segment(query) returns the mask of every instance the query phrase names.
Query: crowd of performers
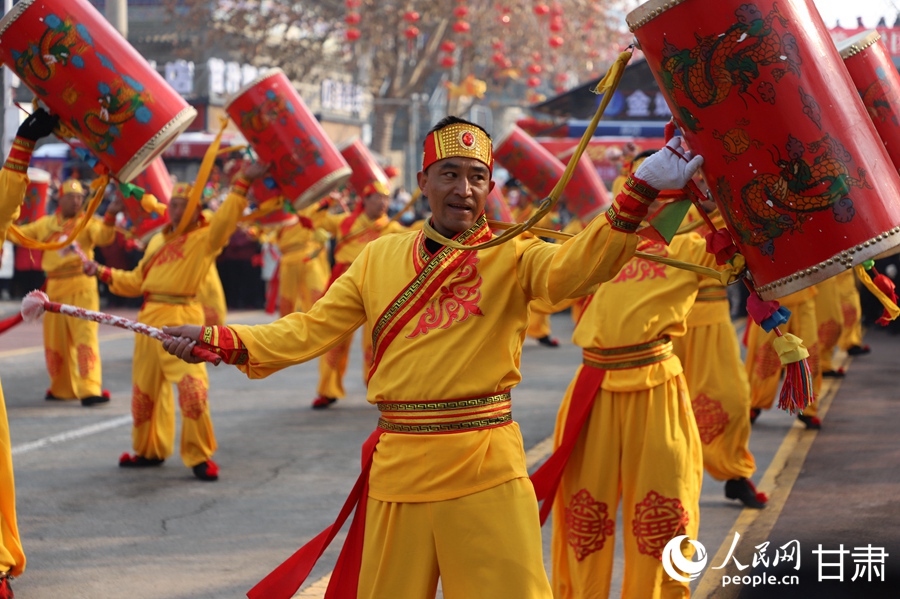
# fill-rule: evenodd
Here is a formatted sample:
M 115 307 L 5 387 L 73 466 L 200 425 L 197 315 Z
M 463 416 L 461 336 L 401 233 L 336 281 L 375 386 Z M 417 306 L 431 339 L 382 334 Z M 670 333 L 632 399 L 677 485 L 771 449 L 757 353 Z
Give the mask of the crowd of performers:
M 445 597 L 588 598 L 609 596 L 617 509 L 622 505 L 625 563 L 623 597 L 687 597 L 688 584 L 668 577 L 660 563 L 663 546 L 679 534 L 697 538 L 702 470 L 725 483 L 725 495 L 751 508 L 765 508 L 766 498 L 750 482 L 756 466 L 748 447 L 751 421 L 772 406 L 782 368 L 770 335 L 749 324 L 745 364 L 732 325 L 725 285 L 740 275 L 740 255 L 721 265 L 706 249 L 702 227 L 678 235 L 668 245 L 635 234 L 663 190 L 682 190 L 702 164 L 673 138 L 664 150 L 632 160 L 609 208 L 588 222 L 569 221 L 566 241 L 549 242 L 529 233 L 482 248 L 495 237 L 484 214 L 494 168 L 491 138 L 480 126 L 449 116 L 428 132 L 418 184 L 432 217 L 407 228 L 387 216 L 390 189 L 376 182 L 364 189 L 355 208 L 337 214 L 326 199 L 305 208 L 268 235 L 280 252 L 278 305 L 282 318 L 264 326 L 226 325 L 214 261 L 242 220 L 254 181 L 267 175 L 266 165 L 250 164 L 236 174 L 227 197 L 214 213 L 188 213 L 190 185 L 178 184 L 169 205 L 170 224 L 148 242 L 142 261 L 130 271 L 95 263 L 92 249 L 112 241 L 118 201 L 74 236 L 81 251 L 44 252 L 50 300 L 97 309 L 97 278 L 118 295 L 144 298 L 138 319 L 175 336 L 165 343 L 137 335 L 132 376 L 133 451 L 121 456 L 119 465 L 130 469 L 160 466 L 175 450 L 175 387 L 182 416 L 180 457 L 200 481 L 217 481 L 216 444 L 207 397 L 209 383 L 205 363 L 190 352 L 198 343 L 255 379 L 319 357 L 320 380 L 313 408 L 327 408 L 341 398 L 351 339 L 362 326 L 367 400 L 379 408 L 378 426 L 364 445 L 362 475 L 337 522 L 250 591 L 250 597 L 291 598 L 354 507 L 349 533 L 329 586 L 336 597 L 433 597 L 440 577 Z M 513 388 L 519 383 L 521 349 L 527 335 L 552 348 L 549 314 L 570 307 L 576 322 L 573 342 L 584 350 L 558 411 L 553 456 L 529 479 L 521 435 L 511 413 Z M 830 362 L 835 346 L 862 353 L 857 290 L 849 273 L 783 299 L 793 313 L 785 329 L 807 341 L 817 396 L 822 376 L 843 376 Z M 47 313 L 43 324 L 51 400 L 80 400 L 87 407 L 110 401 L 102 386 L 96 324 Z M 0 175 L 0 235 L 5 236 L 25 195 L 28 162 L 36 141 L 52 132 L 56 119 L 39 109 L 23 123 Z M 12 597 L 9 579 L 22 573 L 26 564 L 16 524 L 12 462 L 4 402 L 0 405 L 0 598 Z M 65 182 L 58 212 L 23 228 L 30 236 L 48 241 L 72 237 L 85 194 L 79 182 Z M 544 571 L 540 528 L 553 506 L 551 578 Z M 635 255 L 636 251 L 704 266 L 718 279 Z M 798 416 L 806 428 L 820 428 L 813 404 Z M 535 206 L 519 200 L 514 215 L 524 221 Z M 552 215 L 543 226 L 559 227 Z

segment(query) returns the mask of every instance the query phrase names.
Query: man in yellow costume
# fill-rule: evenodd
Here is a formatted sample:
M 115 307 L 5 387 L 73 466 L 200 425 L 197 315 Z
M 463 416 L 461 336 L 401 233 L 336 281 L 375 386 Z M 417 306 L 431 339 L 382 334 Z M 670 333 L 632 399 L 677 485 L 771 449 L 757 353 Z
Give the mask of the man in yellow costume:
M 3 393 L 0 385 L 0 599 L 12 599 L 13 595 L 10 579 L 22 575 L 26 566 L 26 559 L 22 546 L 17 525 L 14 477 L 8 421 Z M 36 141 L 52 132 L 59 118 L 51 116 L 42 109 L 38 109 L 24 121 L 18 130 L 9 155 L 0 173 L 0 244 L 5 239 L 7 231 L 18 215 L 19 207 L 24 200 L 28 183 L 27 170 Z
M 404 231 L 405 227 L 387 216 L 391 191 L 378 181 L 365 186 L 355 209 L 351 213 L 333 214 L 322 211 L 316 213 L 312 220 L 315 226 L 327 231 L 335 240 L 334 259 L 329 286 L 348 269 L 369 243 L 382 236 Z M 343 380 L 346 370 L 353 335 L 349 335 L 341 342 L 324 354 L 319 361 L 319 375 L 318 394 L 311 404 L 314 409 L 327 408 L 345 395 Z M 372 348 L 368 331 L 363 332 L 363 380 L 368 381 L 367 373 L 372 359 Z
M 859 292 L 856 276 L 851 269 L 836 276 L 839 291 L 843 321 L 842 332 L 837 345 L 851 356 L 858 356 L 870 353 L 871 349 L 868 344 L 863 344 L 861 322 L 862 312 Z
M 725 481 L 725 494 L 727 498 L 740 500 L 745 506 L 758 509 L 765 507 L 768 497 L 758 492 L 750 479 L 756 469 L 755 460 L 749 448 L 750 428 L 750 386 L 741 357 L 736 333 L 731 321 L 730 307 L 725 286 L 720 281 L 704 276 L 700 281 L 698 294 L 686 322 L 687 330 L 684 336 L 672 338 L 674 351 L 682 364 L 702 445 L 704 469 L 716 480 Z M 716 228 L 725 228 L 724 220 L 715 209 L 709 216 Z M 709 230 L 704 226 L 698 233 L 704 236 Z
M 611 282 L 602 284 L 588 301 L 573 335 L 573 342 L 583 348 L 583 360 L 558 412 L 554 443 L 556 450 L 571 452 L 563 470 L 553 506 L 552 566 L 554 599 L 605 598 L 609 593 L 614 554 L 615 517 L 621 500 L 623 520 L 625 565 L 622 596 L 652 599 L 689 596 L 688 584 L 666 576 L 660 560 L 666 543 L 680 534 L 697 539 L 703 463 L 703 449 L 681 363 L 673 351 L 673 339 L 685 335 L 687 316 L 695 302 L 703 276 L 639 257 L 633 258 Z M 645 240 L 638 245 L 638 251 L 734 273 L 735 266 L 718 267 L 703 238 L 695 234 L 677 235 L 667 247 L 660 241 Z M 623 194 L 635 193 L 643 167 L 665 150 L 648 157 L 623 187 Z M 538 472 L 532 477 L 539 491 L 544 483 Z
M 372 241 L 308 313 L 294 313 L 270 325 L 166 328 L 177 340 L 163 344 L 171 352 L 193 362 L 189 349 L 201 339 L 253 379 L 314 358 L 369 322 L 374 350 L 367 399 L 381 410 L 379 426 L 363 447 L 363 473 L 346 505 L 358 508 L 329 590 L 342 599 L 388 597 L 395 599 L 434 597 L 439 576 L 446 599 L 552 599 L 543 563 L 536 497 L 528 477 L 521 434 L 512 419 L 510 390 L 520 381 L 519 363 L 530 301 L 539 297 L 552 303 L 591 292 L 598 283 L 610 279 L 631 256 L 637 241 L 633 234 L 652 199 L 625 195 L 604 215 L 593 220 L 582 233 L 563 244 L 549 244 L 529 235 L 490 248 L 467 251 L 439 244 L 420 231 L 391 235 Z M 492 238 L 484 213 L 493 165 L 490 137 L 476 125 L 452 116 L 440 121 L 426 137 L 423 165 L 417 181 L 432 210 L 431 227 L 463 246 L 475 246 Z M 305 547 L 248 594 L 253 598 L 280 599 L 292 596 L 350 510 L 346 508 L 330 530 Z M 699 158 L 690 164 L 674 158 L 656 167 L 669 175 L 657 178 L 665 185 L 681 187 L 699 165 Z
M 196 298 L 196 293 L 206 278 L 212 263 L 228 242 L 247 203 L 246 192 L 252 180 L 264 175 L 265 165 L 255 164 L 246 168 L 236 179 L 226 200 L 207 222 L 197 209 L 186 215 L 191 187 L 183 183 L 176 185 L 168 208 L 170 224 L 150 240 L 143 258 L 134 270 L 126 271 L 90 264 L 85 269 L 105 282 L 113 293 L 128 297 L 144 296 L 144 303 L 138 317 L 139 322 L 157 327 L 175 324 L 203 324 L 203 310 Z M 177 386 L 182 417 L 181 458 L 199 480 L 213 481 L 218 479 L 218 467 L 211 458 L 217 447 L 207 399 L 209 385 L 205 363 L 187 365 L 167 354 L 156 339 L 136 334 L 132 376 L 133 454 L 124 453 L 118 465 L 127 468 L 158 466 L 173 452 L 175 435 L 175 415 L 172 385 Z M 176 228 L 184 221 L 187 227 L 179 235 Z
M 843 368 L 834 368 L 833 355 L 843 332 L 843 317 L 841 301 L 840 284 L 837 276 L 825 280 L 815 286 L 817 291 L 815 301 L 817 325 L 821 376 L 832 378 L 843 378 L 845 373 Z M 850 270 L 850 276 L 855 276 Z
M 51 382 L 45 396 L 47 400 L 79 399 L 82 405 L 88 407 L 109 402 L 109 393 L 102 390 L 102 374 L 98 338 L 98 323 L 47 312 L 43 319 L 43 331 L 46 365 Z M 82 258 L 68 247 L 59 251 L 43 251 L 42 268 L 47 274 L 47 293 L 51 301 L 68 304 L 95 311 L 100 309 L 97 280 L 82 273 Z M 85 190 L 80 181 L 72 179 L 62 182 L 57 212 L 20 227 L 20 231 L 29 238 L 48 243 L 68 240 L 81 219 Z M 93 259 L 95 247 L 108 246 L 116 240 L 115 217 L 123 208 L 123 199 L 116 193 L 116 199 L 110 204 L 102 221 L 94 217 L 73 241 L 89 259 Z
M 808 361 L 813 381 L 813 396 L 810 403 L 798 417 L 807 429 L 821 429 L 821 422 L 817 415 L 817 404 L 822 382 L 816 310 L 817 287 L 809 287 L 778 299 L 779 303 L 792 313 L 786 325 L 778 326 L 782 333 L 795 335 L 807 343 L 809 355 Z M 774 331 L 767 333 L 757 326 L 748 326 L 746 337 L 747 352 L 745 360 L 745 367 L 751 387 L 751 422 L 755 422 L 762 410 L 767 410 L 772 407 L 778 390 L 780 376 L 784 367 L 773 344 L 776 335 Z
M 279 312 L 281 317 L 295 311 L 307 312 L 324 293 L 329 281 L 330 271 L 327 249 L 325 245 L 327 234 L 322 229 L 318 230 L 310 216 L 313 212 L 308 208 L 297 215 L 297 222 L 285 225 L 276 232 L 274 241 L 281 254 L 279 265 Z

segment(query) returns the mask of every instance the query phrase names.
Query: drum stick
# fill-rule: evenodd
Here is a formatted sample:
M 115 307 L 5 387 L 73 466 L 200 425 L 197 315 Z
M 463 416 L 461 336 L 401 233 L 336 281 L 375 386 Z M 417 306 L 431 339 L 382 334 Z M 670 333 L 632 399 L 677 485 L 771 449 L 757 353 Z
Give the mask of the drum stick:
M 142 334 L 161 341 L 175 339 L 157 328 L 126 318 L 50 301 L 48 296 L 42 291 L 36 290 L 27 294 L 22 302 L 21 313 L 25 321 L 32 322 L 38 319 L 47 311 L 116 327 Z M 201 358 L 217 366 L 221 362 L 221 358 L 211 351 L 199 346 L 194 346 L 191 350 L 192 355 Z

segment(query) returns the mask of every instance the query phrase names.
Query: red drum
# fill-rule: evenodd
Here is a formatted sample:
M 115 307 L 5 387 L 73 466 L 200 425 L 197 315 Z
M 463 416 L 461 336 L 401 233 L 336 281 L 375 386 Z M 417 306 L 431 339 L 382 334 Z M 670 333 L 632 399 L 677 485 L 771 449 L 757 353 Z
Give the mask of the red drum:
M 304 208 L 345 183 L 351 175 L 351 170 L 281 69 L 269 69 L 226 102 L 225 109 L 262 161 L 272 164 L 273 178 L 285 197 L 289 199 L 297 210 Z
M 144 189 L 146 193 L 154 196 L 158 202 L 154 203 L 146 194 L 141 201 L 134 197 L 124 197 L 125 208 L 124 212 L 128 220 L 128 229 L 136 239 L 145 244 L 154 235 L 161 230 L 169 223 L 166 208 L 169 204 L 174 186 L 170 175 L 161 157 L 157 157 L 146 170 L 139 174 L 134 180 L 134 184 Z
M 487 198 L 485 205 L 485 212 L 488 219 L 504 222 L 515 222 L 511 211 L 505 198 L 504 198 L 499 185 L 495 185 L 494 189 L 490 193 Z
M 858 34 L 840 42 L 837 46 L 841 56 L 870 117 L 896 168 L 900 169 L 900 77 L 879 33 L 873 30 Z
M 0 57 L 52 112 L 60 116 L 62 124 L 87 146 L 118 180 L 127 182 L 139 173 L 187 128 L 197 114 L 87 0 L 20 0 L 0 21 Z
M 611 204 L 610 194 L 602 180 L 593 162 L 585 151 L 581 156 L 575 171 L 561 198 L 568 211 L 576 216 L 585 224 L 589 222 L 598 214 L 608 209 Z M 574 154 L 574 148 L 565 155 L 556 155 L 566 166 Z
M 702 0 L 651 0 L 630 13 L 626 18 L 691 149 L 704 157 L 703 174 L 736 242 L 747 261 L 755 287 L 764 299 L 773 299 L 803 289 L 889 251 L 900 243 L 900 179 L 811 0 L 722 0 L 712 3 Z
M 379 184 L 383 185 L 383 189 L 389 193 L 391 186 L 390 179 L 369 150 L 358 137 L 340 146 L 340 152 L 352 170 L 349 183 L 358 196 L 365 197 L 365 187 Z
M 29 179 L 29 183 L 26 190 L 25 198 L 20 208 L 20 215 L 16 222 L 19 225 L 31 223 L 46 215 L 46 205 L 51 178 L 50 173 L 44 170 L 36 168 L 28 168 L 27 175 Z
M 519 180 L 533 193 L 542 198 L 548 196 L 565 170 L 565 166 L 550 152 L 517 125 L 513 125 L 508 131 L 498 137 L 494 142 L 493 156 L 495 160 L 513 176 Z

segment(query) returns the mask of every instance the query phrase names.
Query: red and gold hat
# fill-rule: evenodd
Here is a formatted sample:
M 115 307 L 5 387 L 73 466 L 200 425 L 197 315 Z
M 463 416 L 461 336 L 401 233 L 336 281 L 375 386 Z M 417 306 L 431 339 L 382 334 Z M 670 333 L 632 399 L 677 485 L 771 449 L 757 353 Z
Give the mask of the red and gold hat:
M 63 182 L 60 189 L 60 195 L 64 195 L 72 193 L 75 194 L 85 195 L 85 191 L 83 185 L 79 180 L 75 179 L 70 179 Z
M 192 188 L 191 184 L 183 182 L 175 184 L 172 190 L 171 197 L 174 198 L 181 198 L 185 199 L 189 197 L 191 192 Z
M 467 157 L 482 161 L 492 172 L 493 168 L 493 159 L 492 144 L 487 134 L 477 127 L 467 123 L 453 123 L 429 134 L 425 141 L 423 164 L 423 171 L 435 162 L 450 157 Z
M 375 181 L 364 186 L 361 193 L 361 198 L 365 198 L 373 194 L 377 194 L 389 196 L 391 192 L 388 185 L 381 181 Z

